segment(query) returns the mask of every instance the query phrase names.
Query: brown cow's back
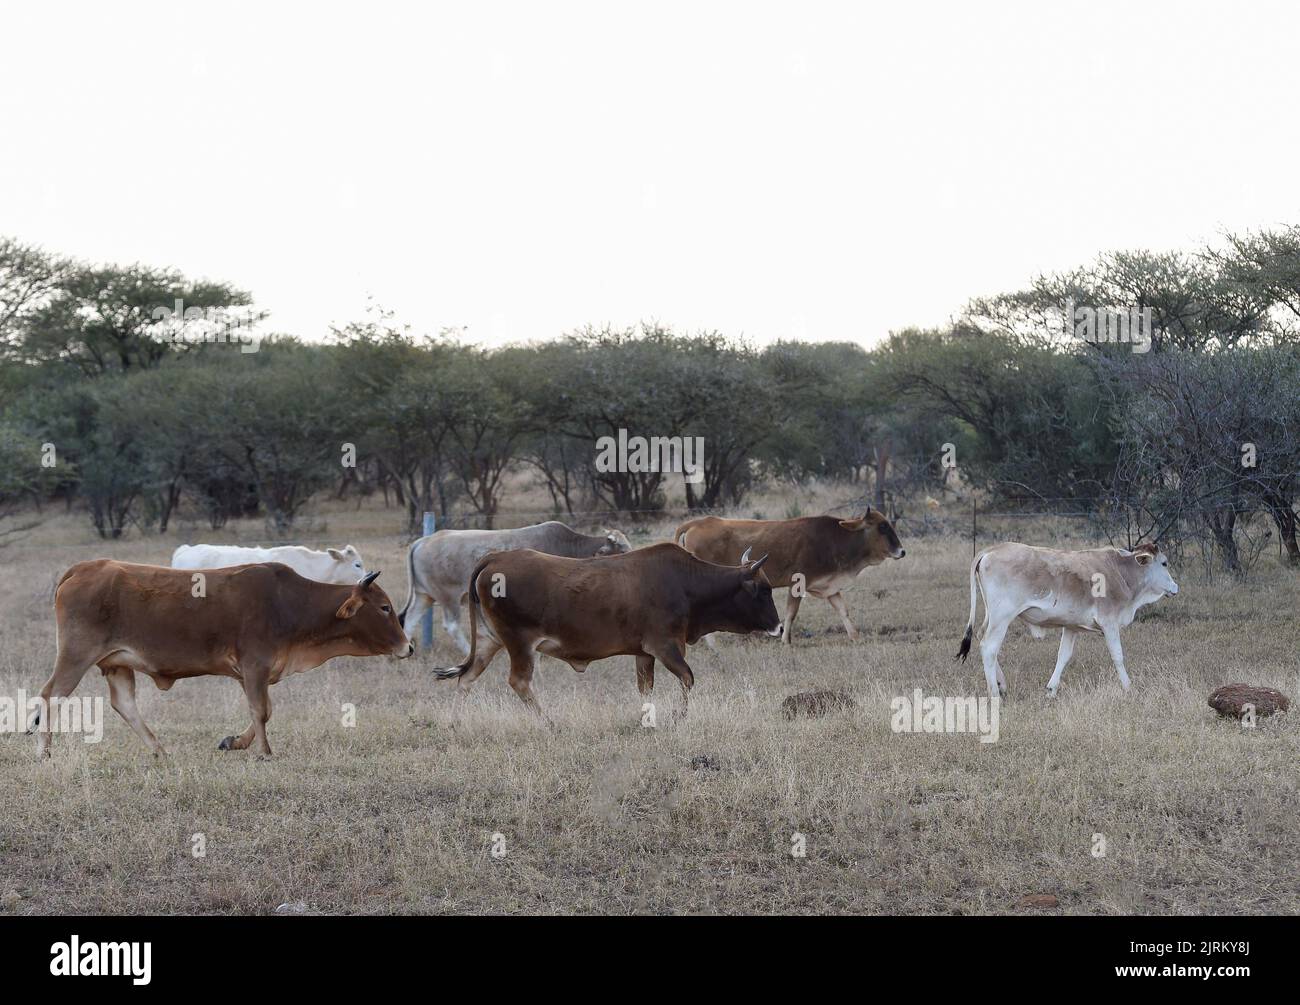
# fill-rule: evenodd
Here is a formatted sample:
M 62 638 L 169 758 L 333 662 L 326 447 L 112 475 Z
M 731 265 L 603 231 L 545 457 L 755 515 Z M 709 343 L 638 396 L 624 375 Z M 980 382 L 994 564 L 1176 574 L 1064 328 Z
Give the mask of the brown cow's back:
M 738 563 L 747 551 L 751 557 L 768 555 L 765 571 L 773 586 L 792 588 L 786 602 L 785 643 L 792 643 L 794 619 L 804 594 L 823 598 L 836 609 L 850 638 L 858 637 L 841 594 L 863 570 L 888 558 L 902 559 L 906 554 L 890 522 L 876 510 L 870 508 L 862 518 L 840 519 L 830 516 L 803 517 L 785 520 L 752 520 L 705 517 L 686 522 L 677 528 L 674 541 L 700 558 L 717 563 Z
M 730 588 L 738 570 L 708 563 L 671 544 L 659 544 L 618 556 L 584 559 L 557 557 L 526 549 L 496 554 L 480 562 L 476 585 L 480 603 L 515 626 L 566 639 L 572 649 L 587 660 L 639 652 L 645 635 L 673 635 L 685 630 L 693 600 Z M 492 575 L 503 576 L 504 596 L 494 596 Z
M 112 705 L 156 754 L 164 751 L 136 708 L 134 674 L 145 673 L 163 690 L 184 676 L 215 675 L 238 677 L 254 720 L 244 734 L 224 738 L 220 749 L 245 749 L 253 742 L 264 757 L 271 753 L 265 730 L 271 713 L 267 689 L 285 674 L 311 669 L 336 656 L 409 655 L 413 651 L 383 590 L 374 585 L 376 570 L 354 585 L 333 585 L 306 579 L 287 566 L 274 562 L 205 570 L 182 570 L 103 559 L 76 564 L 61 577 L 54 597 L 59 644 L 54 670 L 39 696 L 43 703 L 69 696 L 92 666 L 98 666 L 108 681 Z M 38 740 L 38 754 L 49 754 L 51 714 L 45 716 Z
M 653 667 L 657 658 L 690 690 L 694 676 L 685 658 L 685 646 L 714 631 L 779 633 L 780 625 L 760 560 L 741 568 L 720 566 L 696 558 L 675 544 L 663 543 L 621 555 L 582 559 L 557 557 L 526 549 L 496 553 L 481 560 L 470 575 L 471 628 L 469 657 L 459 665 L 434 671 L 439 679 L 459 678 L 463 693 L 503 647 L 511 659 L 510 685 L 531 709 L 541 711 L 530 687 L 537 651 L 565 661 L 581 672 L 593 661 L 617 655 L 636 656 L 638 684 L 644 695 L 653 685 Z
M 806 576 L 851 567 L 858 554 L 848 551 L 848 540 L 853 536 L 843 529 L 841 520 L 830 515 L 778 520 L 733 520 L 716 517 L 707 517 L 685 523 L 678 529 L 675 540 L 697 557 L 716 564 L 736 564 L 747 549 L 753 558 L 766 554 L 770 558 L 764 570 L 774 587 L 789 587 L 794 575 L 801 572 Z
M 331 612 L 346 599 L 352 588 L 309 581 L 281 563 L 257 564 L 210 570 L 178 570 L 103 559 L 76 564 L 63 576 L 57 589 L 55 603 L 61 643 L 74 641 L 87 648 L 107 646 L 127 657 L 121 662 L 160 677 L 181 677 L 207 673 L 231 675 L 240 655 L 292 639 L 311 629 L 313 620 L 325 626 L 320 613 L 332 603 Z

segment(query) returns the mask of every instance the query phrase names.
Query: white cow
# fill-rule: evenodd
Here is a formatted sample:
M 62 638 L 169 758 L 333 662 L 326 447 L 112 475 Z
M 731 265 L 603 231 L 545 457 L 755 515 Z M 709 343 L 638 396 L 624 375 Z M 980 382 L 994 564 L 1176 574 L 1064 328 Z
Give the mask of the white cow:
M 360 581 L 365 573 L 364 562 L 355 547 L 348 545 L 341 550 L 330 548 L 323 552 L 300 546 L 286 546 L 263 548 L 199 544 L 178 546 L 173 554 L 170 567 L 180 569 L 204 569 L 221 568 L 254 563 L 277 562 L 287 565 L 306 578 L 327 583 L 351 585 Z
M 1010 623 L 1019 618 L 1036 638 L 1044 638 L 1048 628 L 1061 628 L 1061 639 L 1056 666 L 1046 689 L 1054 697 L 1080 631 L 1103 634 L 1123 688 L 1129 689 L 1119 631 L 1130 624 L 1139 608 L 1179 591 L 1169 571 L 1167 558 L 1155 544 L 1141 544 L 1131 551 L 1110 547 L 1070 552 L 1007 542 L 982 551 L 972 563 L 970 577 L 971 603 L 967 627 L 957 658 L 965 662 L 970 650 L 979 593 L 983 592 L 986 614 L 980 650 L 990 697 L 1005 695 L 1008 688 L 997 657 Z

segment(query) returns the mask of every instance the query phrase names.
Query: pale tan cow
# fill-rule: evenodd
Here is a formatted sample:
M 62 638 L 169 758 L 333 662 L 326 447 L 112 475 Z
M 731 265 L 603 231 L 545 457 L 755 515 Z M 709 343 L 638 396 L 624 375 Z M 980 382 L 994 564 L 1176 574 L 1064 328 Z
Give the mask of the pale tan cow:
M 1054 697 L 1080 631 L 1103 634 L 1123 688 L 1130 688 L 1119 632 L 1131 623 L 1140 608 L 1179 591 L 1169 571 L 1167 558 L 1154 543 L 1141 544 L 1131 551 L 1109 547 L 1078 551 L 1065 551 L 1006 542 L 984 550 L 972 562 L 970 576 L 970 612 L 965 634 L 956 658 L 965 661 L 970 651 L 979 594 L 983 592 L 986 614 L 980 650 L 990 697 L 1006 694 L 1006 682 L 997 658 L 1010 623 L 1020 618 L 1036 638 L 1045 638 L 1047 628 L 1062 628 L 1057 664 L 1046 689 Z

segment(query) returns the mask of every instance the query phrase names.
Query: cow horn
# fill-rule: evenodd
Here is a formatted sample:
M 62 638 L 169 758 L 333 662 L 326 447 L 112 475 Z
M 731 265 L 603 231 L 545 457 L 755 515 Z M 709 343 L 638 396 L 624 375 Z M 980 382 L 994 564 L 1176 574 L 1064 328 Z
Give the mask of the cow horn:
M 380 571 L 375 571 L 366 574 L 359 584 L 363 588 L 370 586 L 380 574 Z
M 748 563 L 750 559 L 750 555 L 752 550 L 752 546 L 746 548 L 741 557 L 739 564 L 743 565 Z
M 764 564 L 769 559 L 769 554 L 764 554 L 762 557 L 752 563 L 747 571 L 751 575 L 758 572 Z

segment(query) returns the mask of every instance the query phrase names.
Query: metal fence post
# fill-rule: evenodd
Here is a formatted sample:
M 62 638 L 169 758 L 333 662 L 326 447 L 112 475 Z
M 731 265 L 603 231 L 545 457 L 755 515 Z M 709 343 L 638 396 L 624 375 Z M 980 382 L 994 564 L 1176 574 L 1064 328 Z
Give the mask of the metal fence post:
M 432 647 L 433 637 L 434 611 L 430 605 L 422 624 L 422 644 L 426 652 Z M 424 512 L 423 517 L 423 535 L 427 537 L 436 531 L 436 521 L 435 514 L 431 512 Z

